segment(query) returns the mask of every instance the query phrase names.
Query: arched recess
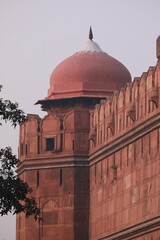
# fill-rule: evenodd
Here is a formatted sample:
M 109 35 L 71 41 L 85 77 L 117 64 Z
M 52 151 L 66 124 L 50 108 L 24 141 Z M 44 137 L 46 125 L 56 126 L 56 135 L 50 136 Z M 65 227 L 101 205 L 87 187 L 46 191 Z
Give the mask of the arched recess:
M 131 115 L 127 115 L 127 120 L 126 118 L 127 126 L 128 126 L 132 125 L 134 121 L 134 117 Z
M 95 139 L 93 138 L 91 138 L 89 139 L 90 143 L 90 148 L 93 149 L 94 148 L 96 144 L 95 143 Z
M 157 103 L 155 100 L 150 100 L 149 103 L 149 112 L 153 112 L 155 108 L 158 108 L 158 104 Z
M 93 127 L 90 132 L 89 136 L 90 144 L 91 149 L 95 147 L 96 143 L 97 134 L 97 130 L 96 127 Z
M 110 126 L 107 126 L 107 131 L 106 136 L 107 134 L 107 139 L 108 139 L 114 135 L 113 130 Z
M 52 198 L 49 199 L 43 203 L 42 208 L 42 219 L 41 232 L 41 236 L 42 240 L 49 239 L 49 240 L 53 239 L 54 236 L 53 227 L 56 227 L 58 224 L 58 205 L 57 201 Z

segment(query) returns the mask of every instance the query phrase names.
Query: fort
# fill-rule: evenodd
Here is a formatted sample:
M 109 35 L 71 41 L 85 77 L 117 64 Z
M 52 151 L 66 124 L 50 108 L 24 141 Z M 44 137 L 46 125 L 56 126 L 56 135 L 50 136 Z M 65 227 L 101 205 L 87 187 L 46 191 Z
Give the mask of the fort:
M 51 74 L 50 85 L 47 97 L 37 102 L 47 114 L 42 120 L 38 115 L 28 114 L 28 121 L 20 126 L 19 153 L 20 163 L 17 170 L 20 177 L 27 182 L 33 190 L 32 194 L 36 199 L 41 211 L 42 222 L 35 222 L 33 218 L 25 218 L 24 214 L 17 215 L 16 240 L 23 240 L 29 239 L 36 240 L 109 240 L 131 239 L 138 240 L 160 240 L 160 127 L 160 37 L 157 38 L 157 63 L 155 67 L 151 67 L 139 77 L 134 78 L 132 83 L 130 74 L 124 65 L 101 50 L 97 43 L 93 42 L 93 35 L 90 29 L 89 40 L 80 51 L 60 63 Z

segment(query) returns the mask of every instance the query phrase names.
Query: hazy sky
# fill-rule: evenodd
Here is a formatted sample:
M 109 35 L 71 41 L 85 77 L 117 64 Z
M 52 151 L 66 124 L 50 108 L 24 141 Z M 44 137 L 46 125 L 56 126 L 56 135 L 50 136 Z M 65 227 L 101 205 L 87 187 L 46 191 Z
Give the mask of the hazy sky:
M 27 113 L 36 113 L 41 115 L 39 106 L 33 105 L 38 99 L 42 99 L 47 96 L 47 91 L 49 87 L 49 80 L 51 73 L 58 63 L 67 57 L 79 50 L 88 39 L 89 26 L 91 25 L 93 30 L 94 39 L 105 52 L 122 62 L 128 69 L 133 77 L 141 76 L 142 72 L 148 71 L 148 67 L 156 64 L 155 43 L 157 38 L 160 33 L 160 0 L 0 0 L 0 82 L 3 86 L 2 96 L 18 102 L 21 108 Z M 18 138 L 18 130 L 14 130 L 8 125 L 0 128 L 0 147 L 11 145 L 15 153 L 17 152 Z M 0 240 L 15 240 L 15 231 L 14 218 L 8 217 L 0 219 Z

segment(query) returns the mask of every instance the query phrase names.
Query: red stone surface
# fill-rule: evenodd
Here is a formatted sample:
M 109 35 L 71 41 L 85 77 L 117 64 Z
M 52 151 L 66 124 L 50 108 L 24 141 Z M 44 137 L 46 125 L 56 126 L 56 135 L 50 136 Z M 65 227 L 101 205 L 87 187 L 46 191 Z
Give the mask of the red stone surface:
M 89 230 L 89 169 L 86 163 L 89 146 L 88 137 L 89 139 L 89 110 L 87 106 L 82 108 L 76 106 L 67 112 L 68 107 L 66 105 L 63 109 L 59 109 L 59 115 L 54 114 L 51 112 L 42 119 L 35 115 L 28 115 L 28 120 L 25 124 L 21 126 L 20 135 L 20 143 L 19 148 L 20 164 L 18 168 L 18 171 L 21 176 L 21 178 L 25 180 L 33 190 L 33 194 L 36 198 L 41 210 L 41 216 L 43 220 L 39 223 L 25 219 L 24 215 L 20 216 L 17 216 L 17 239 L 41 239 L 45 240 L 54 239 L 61 239 L 70 240 L 75 239 L 79 240 L 84 239 L 88 240 Z M 46 151 L 46 138 L 55 138 L 53 151 Z
M 45 107 L 49 112 L 42 120 L 36 115 L 28 115 L 28 121 L 20 127 L 20 136 L 19 151 L 20 163 L 17 172 L 32 188 L 40 208 L 43 220 L 39 223 L 30 218 L 26 219 L 23 214 L 17 215 L 17 240 L 24 240 L 28 239 L 37 240 L 109 240 L 131 239 L 142 240 L 160 240 L 160 219 L 159 215 L 160 207 L 160 65 L 159 60 L 156 67 L 150 67 L 147 73 L 143 73 L 141 78 L 137 78 L 118 92 L 114 93 L 112 97 L 102 101 L 93 108 L 93 101 L 86 101 L 80 98 L 70 102 L 60 100 Z M 54 138 L 54 150 L 46 151 L 46 138 Z
M 138 79 L 136 78 L 132 84 L 128 84 L 125 88 L 120 90 L 119 93 L 114 94 L 112 99 L 107 100 L 96 106 L 90 117 L 90 213 L 89 228 L 90 232 L 89 237 L 90 240 L 101 239 L 159 239 L 159 225 L 155 229 L 153 223 L 159 215 L 160 199 L 159 191 L 160 155 L 160 78 L 159 79 L 160 68 L 159 61 L 155 68 L 151 68 Z

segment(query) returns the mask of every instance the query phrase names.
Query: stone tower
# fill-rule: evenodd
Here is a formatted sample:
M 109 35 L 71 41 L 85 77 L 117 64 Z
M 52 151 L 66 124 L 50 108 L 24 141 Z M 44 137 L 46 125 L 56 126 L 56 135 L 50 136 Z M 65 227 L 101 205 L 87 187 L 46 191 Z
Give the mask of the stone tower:
M 31 239 L 56 240 L 70 240 L 74 239 L 79 240 L 89 240 L 89 197 L 90 193 L 89 180 L 89 163 L 88 159 L 89 149 L 90 112 L 96 104 L 97 104 L 108 95 L 108 96 L 131 80 L 128 70 L 119 62 L 101 50 L 99 46 L 92 39 L 90 30 L 90 38 L 81 50 L 65 60 L 57 66 L 51 75 L 50 82 L 50 88 L 48 91 L 48 96 L 43 100 L 39 100 L 36 104 L 41 104 L 42 108 L 48 113 L 42 120 L 36 115 L 28 115 L 28 121 L 21 126 L 20 133 L 19 153 L 20 165 L 17 170 L 20 177 L 26 181 L 33 190 L 33 193 L 36 198 L 41 209 L 43 222 L 37 223 L 30 219 L 25 219 L 23 214 L 17 216 L 17 240 Z

